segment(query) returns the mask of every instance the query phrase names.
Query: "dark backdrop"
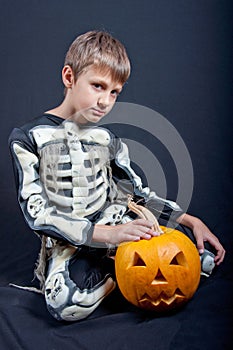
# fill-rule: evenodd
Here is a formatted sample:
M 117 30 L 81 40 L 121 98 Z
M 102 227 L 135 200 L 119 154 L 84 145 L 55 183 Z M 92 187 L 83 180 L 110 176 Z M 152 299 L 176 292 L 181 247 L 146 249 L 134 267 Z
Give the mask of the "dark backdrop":
M 21 125 L 33 117 L 61 102 L 63 93 L 60 75 L 65 53 L 70 43 L 78 34 L 91 29 L 105 29 L 121 40 L 127 48 L 133 67 L 131 77 L 119 100 L 123 102 L 136 103 L 154 109 L 167 118 L 179 132 L 186 144 L 190 153 L 194 170 L 194 190 L 189 211 L 203 219 L 228 248 L 228 258 L 230 262 L 232 235 L 230 227 L 232 216 L 232 163 L 231 159 L 232 143 L 232 0 L 169 0 L 119 1 L 37 0 L 0 0 L 1 78 L 1 102 L 0 106 L 1 124 L 1 180 L 0 187 L 1 209 L 1 271 L 0 284 L 23 281 L 23 276 L 32 276 L 32 263 L 36 257 L 39 242 L 26 226 L 18 208 L 10 159 L 7 144 L 9 134 L 13 127 Z

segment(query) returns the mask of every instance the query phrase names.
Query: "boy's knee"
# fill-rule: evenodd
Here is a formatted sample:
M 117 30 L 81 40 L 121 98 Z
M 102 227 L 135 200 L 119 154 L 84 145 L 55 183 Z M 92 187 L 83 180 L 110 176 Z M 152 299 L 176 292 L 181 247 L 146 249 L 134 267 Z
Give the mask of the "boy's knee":
M 53 275 L 46 281 L 45 288 L 45 298 L 48 310 L 52 316 L 58 320 L 75 321 L 83 319 L 89 316 L 98 306 L 105 297 L 114 289 L 116 285 L 114 281 L 110 276 L 104 281 L 91 290 L 82 290 L 78 289 L 74 282 L 69 279 L 65 279 L 64 272 L 60 272 Z
M 59 307 L 54 307 L 47 303 L 47 308 L 50 313 L 56 320 L 61 321 L 78 321 L 86 318 L 96 309 L 99 304 L 99 303 L 94 305 L 87 308 L 74 304 L 73 305 L 67 304 L 65 304 Z

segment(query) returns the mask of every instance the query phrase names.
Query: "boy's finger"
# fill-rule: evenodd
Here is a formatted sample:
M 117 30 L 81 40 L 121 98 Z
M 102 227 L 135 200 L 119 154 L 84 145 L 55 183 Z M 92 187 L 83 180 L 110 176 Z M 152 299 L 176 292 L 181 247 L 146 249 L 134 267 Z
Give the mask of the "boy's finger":
M 197 248 L 199 252 L 199 254 L 203 254 L 204 252 L 204 243 L 202 239 L 197 239 Z

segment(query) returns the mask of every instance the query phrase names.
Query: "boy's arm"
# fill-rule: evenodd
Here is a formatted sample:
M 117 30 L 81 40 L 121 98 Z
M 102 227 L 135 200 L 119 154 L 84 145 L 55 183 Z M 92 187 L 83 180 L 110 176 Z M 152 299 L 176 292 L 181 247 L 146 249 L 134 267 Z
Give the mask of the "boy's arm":
M 50 204 L 45 192 L 41 183 L 39 171 L 39 158 L 33 143 L 25 132 L 20 129 L 14 129 L 9 139 L 10 150 L 12 157 L 16 183 L 16 188 L 18 196 L 18 200 L 25 219 L 30 228 L 37 233 L 42 234 L 58 239 L 62 239 L 67 241 L 74 245 L 86 244 L 91 243 L 93 231 L 93 225 L 87 218 L 71 218 L 63 214 L 58 214 L 56 207 Z
M 171 219 L 175 221 L 184 211 L 180 208 L 178 204 L 173 201 L 162 198 L 148 188 L 143 186 L 141 178 L 135 173 L 130 164 L 131 163 L 128 151 L 127 145 L 117 138 L 115 139 L 114 148 L 115 153 L 114 156 L 114 162 L 112 162 L 112 172 L 114 180 L 117 184 L 120 190 L 122 187 L 122 192 L 127 193 L 133 196 L 135 202 L 143 200 L 144 204 L 157 218 L 161 217 L 167 221 Z
M 143 188 L 142 183 L 140 177 L 138 177 L 130 166 L 130 159 L 128 154 L 128 150 L 127 146 L 118 139 L 117 142 L 116 149 L 118 150 L 115 156 L 116 169 L 116 173 L 119 172 L 119 168 L 124 170 L 125 174 L 127 174 L 129 181 L 133 188 L 134 195 L 140 199 L 141 197 L 144 201 L 146 206 L 157 218 L 160 217 L 168 221 L 170 219 L 182 224 L 192 229 L 194 235 L 197 242 L 197 246 L 200 253 L 202 253 L 204 248 L 204 241 L 208 241 L 216 250 L 216 255 L 215 260 L 216 264 L 220 264 L 224 260 L 225 251 L 218 239 L 208 228 L 201 220 L 193 216 L 184 213 L 184 212 L 175 202 L 164 199 L 158 196 L 148 188 Z M 123 180 L 123 175 L 119 177 Z
M 182 224 L 192 229 L 193 233 L 194 234 L 199 252 L 201 255 L 204 251 L 204 242 L 208 242 L 213 246 L 216 251 L 215 263 L 218 265 L 223 261 L 225 254 L 225 250 L 221 244 L 218 239 L 209 229 L 199 218 L 192 216 L 188 214 L 182 214 L 181 216 L 176 219 L 177 223 Z
M 96 224 L 94 228 L 93 237 L 93 242 L 106 243 L 110 245 L 116 246 L 123 242 L 132 241 L 139 241 L 140 239 L 144 239 L 148 240 L 155 236 L 159 236 L 162 232 L 155 232 L 152 228 L 153 222 L 143 219 L 137 219 L 124 224 L 113 225 L 115 226 Z

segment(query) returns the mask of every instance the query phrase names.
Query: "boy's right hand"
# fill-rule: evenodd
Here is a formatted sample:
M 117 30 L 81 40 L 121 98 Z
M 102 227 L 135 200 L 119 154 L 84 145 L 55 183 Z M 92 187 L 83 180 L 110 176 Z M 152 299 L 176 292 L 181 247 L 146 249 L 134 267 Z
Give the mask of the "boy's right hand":
M 152 228 L 153 224 L 152 222 L 144 219 L 137 219 L 132 221 L 125 224 L 121 224 L 113 226 L 101 225 L 95 225 L 93 236 L 93 241 L 98 242 L 109 243 L 107 244 L 117 245 L 123 242 L 132 241 L 138 241 L 141 239 L 145 239 L 149 240 L 153 237 L 158 236 L 162 233 L 158 232 L 154 232 Z

